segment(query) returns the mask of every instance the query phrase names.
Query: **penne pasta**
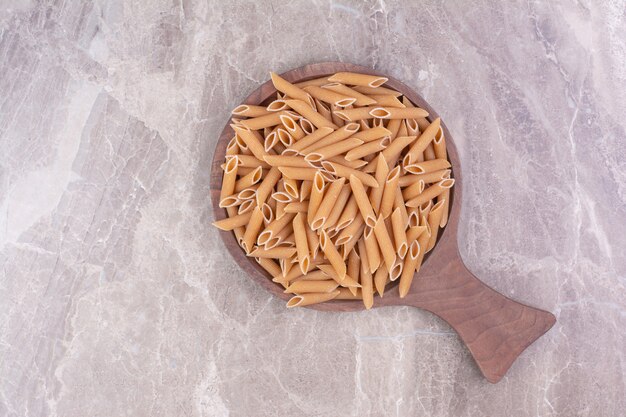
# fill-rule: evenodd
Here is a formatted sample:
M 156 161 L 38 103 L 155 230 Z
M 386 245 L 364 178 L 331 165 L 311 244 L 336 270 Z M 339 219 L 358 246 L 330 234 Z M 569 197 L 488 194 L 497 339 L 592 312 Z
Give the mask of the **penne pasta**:
M 363 217 L 358 214 L 357 215 L 350 224 L 350 225 L 343 229 L 341 231 L 335 241 L 335 244 L 338 245 L 346 244 L 351 241 L 360 236 L 361 230 L 364 224 Z
M 303 102 L 308 103 L 311 108 L 315 108 L 315 105 L 310 95 L 301 88 L 294 85 L 278 75 L 274 72 L 270 72 L 271 79 L 273 84 L 276 89 L 284 94 L 289 97 L 299 100 Z
M 304 88 L 305 91 L 315 98 L 321 101 L 340 107 L 345 107 L 353 104 L 356 102 L 356 98 L 348 96 L 343 95 L 335 91 L 328 89 L 321 88 L 318 86 L 309 86 Z
M 358 139 L 354 138 L 349 138 L 340 142 L 316 149 L 315 151 L 308 153 L 303 151 L 306 155 L 305 160 L 309 163 L 322 160 L 327 160 L 332 157 L 345 153 L 362 145 L 364 142 Z
M 443 212 L 443 206 L 444 202 L 443 200 L 436 203 L 431 210 L 428 215 L 428 221 L 429 227 L 431 231 L 431 235 L 427 246 L 424 250 L 428 252 L 433 248 L 435 244 L 437 239 L 439 226 Z
M 407 136 L 405 137 L 397 137 L 393 139 L 390 145 L 386 148 L 379 154 L 384 156 L 389 166 L 391 167 L 395 166 L 395 164 L 403 149 L 414 141 L 417 138 L 414 136 Z
M 395 199 L 397 192 L 400 173 L 400 167 L 396 166 L 393 170 L 390 171 L 386 178 L 383 193 L 381 199 L 379 214 L 386 218 L 391 215 Z
M 231 126 L 235 131 L 237 135 L 245 144 L 251 152 L 256 158 L 260 160 L 264 160 L 264 156 L 268 154 L 267 153 L 264 148 L 263 141 L 249 129 L 243 126 L 231 125 Z M 239 144 L 239 145 L 241 149 L 241 144 Z
M 308 209 L 309 202 L 307 201 L 299 201 L 297 202 L 293 202 L 289 203 L 285 206 L 284 211 L 287 213 L 307 213 Z
M 358 246 L 362 261 L 360 265 L 360 279 L 361 289 L 363 300 L 364 305 L 367 309 L 371 309 L 373 305 L 373 279 L 371 270 L 367 266 L 368 262 L 363 240 L 358 240 Z
M 416 175 L 405 175 L 400 178 L 399 185 L 402 187 L 407 187 L 412 185 L 417 182 L 422 181 L 426 184 L 428 184 L 441 181 L 441 180 L 450 178 L 451 173 L 451 169 L 441 169 L 443 170 L 432 171 L 427 173 Z
M 239 192 L 243 190 L 252 186 L 260 181 L 262 176 L 262 167 L 258 167 L 255 169 L 246 175 L 245 175 L 236 181 L 234 191 Z
M 377 94 L 374 95 L 367 96 L 375 100 L 377 106 L 386 107 L 393 107 L 402 108 L 406 107 L 395 95 L 385 94 Z
M 375 87 L 375 88 L 367 86 L 354 86 L 354 90 L 369 96 L 374 95 L 378 95 L 382 94 L 391 95 L 398 97 L 402 95 L 400 92 L 390 89 L 383 87 Z
M 388 269 L 391 271 L 394 265 L 396 259 L 396 255 L 394 250 L 393 245 L 386 227 L 383 217 L 379 216 L 374 227 L 374 233 L 383 259 Z
M 234 204 L 237 200 L 237 198 L 232 196 L 235 192 L 236 186 L 236 181 L 238 165 L 238 160 L 239 160 L 237 156 L 233 156 L 228 159 L 226 163 L 221 186 L 220 194 L 219 207 L 226 207 Z M 225 200 L 228 198 L 230 200 Z
M 313 85 L 314 86 L 320 86 L 324 85 L 328 83 L 328 77 L 321 77 L 323 78 L 318 78 L 305 81 L 294 84 L 298 87 L 303 89 L 305 87 Z
M 339 295 L 340 291 L 336 290 L 329 293 L 308 293 L 300 295 L 296 295 L 289 300 L 286 305 L 287 308 L 300 307 L 316 304 L 329 301 L 335 298 Z
M 253 117 L 252 118 L 266 115 L 270 112 L 266 108 L 262 106 L 242 104 L 236 107 L 231 113 L 238 116 Z
M 437 201 L 443 201 L 442 216 L 439 225 L 442 228 L 446 226 L 448 221 L 449 210 L 450 192 L 450 188 L 446 188 L 437 198 Z
M 335 202 L 330 212 L 324 225 L 325 228 L 331 228 L 336 225 L 336 224 L 344 210 L 345 207 L 351 195 L 351 189 L 348 184 L 344 184 L 344 185 Z
M 388 136 L 379 140 L 373 141 L 363 144 L 362 140 L 360 145 L 351 149 L 347 152 L 345 157 L 347 161 L 353 161 L 362 157 L 376 153 L 386 148 L 390 143 L 390 139 Z
M 313 181 L 312 180 L 313 186 L 311 192 L 307 214 L 307 221 L 310 226 L 313 221 L 316 213 L 322 201 L 323 197 L 326 187 L 326 181 L 319 170 L 315 175 Z
M 412 199 L 423 192 L 425 188 L 425 183 L 423 180 L 419 180 L 410 186 L 405 188 L 402 192 L 402 197 L 406 200 Z
M 322 88 L 331 90 L 348 97 L 351 97 L 355 99 L 354 105 L 361 106 L 366 106 L 376 104 L 375 100 L 343 84 L 339 83 L 328 83 L 324 85 L 323 84 Z
M 444 189 L 452 187 L 454 183 L 454 179 L 446 179 L 432 185 L 424 190 L 421 194 L 405 202 L 408 207 L 416 207 L 436 197 L 442 193 Z
M 292 149 L 298 150 L 301 154 L 305 155 L 324 147 L 335 144 L 349 138 L 358 131 L 359 125 L 355 123 L 349 123 L 321 139 L 309 140 L 305 143 L 304 140 L 300 141 L 298 145 L 294 145 Z
M 423 153 L 430 144 L 431 144 L 440 128 L 440 118 L 437 118 L 430 124 L 428 126 L 414 143 L 404 157 L 403 164 L 405 167 L 417 162 L 418 162 L 418 154 Z
M 285 289 L 284 293 L 296 293 L 300 294 L 305 293 L 329 293 L 334 291 L 339 285 L 333 280 L 314 281 L 312 280 L 299 280 L 291 284 Z
M 328 81 L 332 82 L 336 82 L 348 85 L 365 86 L 373 88 L 379 87 L 389 80 L 388 78 L 380 76 L 348 72 L 339 72 L 328 78 Z
M 363 184 L 360 179 L 353 175 L 350 175 L 350 186 L 355 199 L 357 205 L 366 225 L 373 227 L 375 223 L 376 219 L 373 209 L 366 192 Z
M 406 223 L 405 223 L 399 208 L 396 208 L 393 212 L 391 216 L 391 220 L 393 236 L 394 240 L 394 245 L 396 252 L 400 258 L 404 258 L 409 248 L 409 244 L 406 233 Z
M 314 168 L 303 168 L 289 167 L 279 166 L 278 170 L 287 178 L 295 180 L 304 180 L 313 181 L 316 173 L 319 171 Z
M 399 292 L 400 298 L 404 298 L 408 293 L 416 271 L 417 263 L 419 259 L 420 249 L 419 243 L 417 241 L 413 241 L 409 249 L 403 265 L 402 272 L 401 277 L 400 275 Z
M 297 112 L 308 120 L 317 128 L 328 127 L 333 129 L 337 129 L 339 127 L 337 125 L 323 117 L 320 113 L 316 112 L 310 105 L 301 100 L 285 100 L 286 104 L 291 108 Z
M 322 164 L 323 168 L 330 173 L 338 177 L 342 177 L 348 179 L 352 176 L 354 176 L 360 180 L 365 186 L 376 188 L 379 186 L 374 177 L 363 172 L 340 164 L 328 161 L 323 161 Z
M 349 226 L 353 222 L 355 217 L 359 211 L 359 209 L 355 199 L 354 195 L 351 195 L 338 220 L 335 227 L 337 230 L 341 230 Z
M 406 225 L 409 221 L 409 217 L 405 203 L 400 190 L 400 189 L 399 185 L 398 188 L 396 192 L 395 198 L 393 206 L 394 209 L 398 208 L 400 210 L 403 220 Z
M 392 132 L 388 129 L 379 125 L 378 127 L 373 127 L 366 130 L 362 130 L 354 134 L 353 136 L 365 142 L 368 142 L 384 138 L 385 137 L 392 137 Z
M 370 270 L 375 271 L 381 267 L 381 260 L 380 249 L 374 233 L 372 227 L 365 227 L 363 238 L 368 261 Z
M 374 284 L 377 291 L 380 297 L 383 297 L 385 289 L 386 283 L 390 282 L 388 270 L 386 268 L 384 264 L 376 270 L 374 277 Z
M 383 119 L 411 119 L 419 117 L 428 117 L 428 111 L 416 107 L 410 108 L 381 107 L 374 107 L 376 108 L 370 109 L 369 114 L 371 117 Z
M 313 230 L 317 230 L 323 227 L 334 205 L 336 200 L 341 192 L 345 181 L 343 177 L 330 184 L 326 192 L 315 213 L 313 220 L 310 225 Z
M 375 175 L 375 179 L 379 187 L 370 189 L 370 194 L 369 196 L 372 207 L 377 216 L 380 212 L 380 206 L 384 190 L 384 188 L 387 176 L 389 173 L 389 168 L 384 156 L 381 153 L 376 160 L 377 161 Z
M 320 246 L 325 255 L 332 267 L 336 273 L 340 281 L 344 280 L 346 276 L 347 269 L 342 257 L 337 251 L 337 250 L 324 230 L 322 230 L 319 235 Z
M 293 224 L 293 229 L 295 237 L 295 245 L 296 245 L 298 261 L 302 272 L 304 274 L 308 271 L 310 260 L 310 254 L 307 237 L 304 219 L 303 215 L 299 213 L 294 217 Z M 324 292 L 322 291 L 308 291 L 311 292 Z
M 291 247 L 292 248 L 284 247 L 277 247 L 270 249 L 266 249 L 258 247 L 250 253 L 250 256 L 262 258 L 268 258 L 277 259 L 284 258 L 282 259 L 290 258 L 296 253 L 296 249 Z
M 241 214 L 236 215 L 220 220 L 213 222 L 213 225 L 221 230 L 229 231 L 239 227 L 247 225 L 251 218 L 252 212 Z
M 346 108 L 333 111 L 333 114 L 345 121 L 349 122 L 353 122 L 365 119 L 369 119 L 373 117 L 370 113 L 373 107 L 360 107 L 356 108 Z

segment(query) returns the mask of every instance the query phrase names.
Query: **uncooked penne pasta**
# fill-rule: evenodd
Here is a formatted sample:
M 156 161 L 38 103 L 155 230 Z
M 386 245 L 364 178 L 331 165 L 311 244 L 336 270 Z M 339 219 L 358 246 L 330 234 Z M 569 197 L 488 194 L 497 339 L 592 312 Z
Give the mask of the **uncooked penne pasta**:
M 352 104 L 359 106 L 366 106 L 376 104 L 375 100 L 343 84 L 339 83 L 329 83 L 322 86 L 322 88 L 331 90 L 343 95 L 354 98 L 356 101 Z
M 400 92 L 381 86 L 388 79 L 366 74 L 341 73 L 294 84 L 272 72 L 272 81 L 278 91 L 266 98 L 270 105 L 244 104 L 234 108 L 231 127 L 234 131 L 224 151 L 222 187 L 211 194 L 225 210 L 227 217 L 212 223 L 219 229 L 232 232 L 237 242 L 268 274 L 272 281 L 292 297 L 287 304 L 288 308 L 338 300 L 347 303 L 360 300 L 367 310 L 374 306 L 378 296 L 382 297 L 389 285 L 398 285 L 401 298 L 408 294 L 427 252 L 435 246 L 439 232 L 447 224 L 454 181 L 440 119 L 429 122 L 427 111 L 416 106 Z

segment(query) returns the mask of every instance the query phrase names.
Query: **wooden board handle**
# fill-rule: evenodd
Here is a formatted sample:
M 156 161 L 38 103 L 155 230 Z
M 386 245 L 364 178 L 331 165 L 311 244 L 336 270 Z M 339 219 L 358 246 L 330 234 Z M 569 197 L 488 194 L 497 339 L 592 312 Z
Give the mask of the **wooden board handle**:
M 468 348 L 485 378 L 492 383 L 498 382 L 504 375 L 518 356 L 531 344 L 553 326 L 556 320 L 551 313 L 516 302 L 495 291 L 480 281 L 466 268 L 457 252 L 457 257 L 444 263 L 435 262 L 427 265 L 415 278 L 415 289 L 404 299 L 404 303 L 431 311 L 449 323 L 459 335 Z

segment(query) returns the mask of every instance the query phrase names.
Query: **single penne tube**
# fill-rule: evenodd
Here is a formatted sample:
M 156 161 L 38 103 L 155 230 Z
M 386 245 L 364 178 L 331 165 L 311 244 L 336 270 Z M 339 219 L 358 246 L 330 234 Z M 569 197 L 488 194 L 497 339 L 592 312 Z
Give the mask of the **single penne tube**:
M 393 212 L 391 216 L 391 220 L 394 243 L 395 250 L 399 257 L 404 258 L 408 250 L 409 244 L 407 240 L 406 229 L 406 223 L 404 223 L 400 209 L 396 208 Z
M 422 180 L 425 184 L 429 184 L 441 181 L 441 180 L 450 178 L 451 173 L 451 169 L 443 169 L 441 170 L 433 171 L 423 174 L 419 174 L 405 175 L 400 178 L 399 185 L 404 188 L 412 185 Z
M 381 267 L 381 258 L 380 249 L 377 242 L 376 237 L 371 227 L 366 227 L 364 231 L 363 237 L 365 248 L 367 255 L 369 269 L 372 271 L 375 271 Z
M 282 272 L 279 265 L 274 261 L 268 258 L 256 258 L 257 263 L 273 277 L 282 274 Z
M 237 215 L 236 215 L 220 220 L 213 222 L 213 225 L 221 230 L 228 231 L 232 230 L 239 227 L 247 225 L 252 215 L 252 212 L 249 212 Z
M 298 151 L 302 154 L 305 155 L 312 152 L 330 145 L 336 144 L 350 137 L 358 131 L 359 125 L 355 123 L 349 123 L 321 139 L 312 140 L 305 138 L 300 141 L 295 145 L 290 148 Z
M 262 181 L 256 191 L 255 196 L 258 206 L 262 206 L 267 199 L 270 195 L 274 187 L 278 182 L 281 176 L 281 173 L 278 169 L 278 167 L 272 167 Z
M 335 131 L 329 127 L 324 127 L 316 130 L 312 133 L 304 137 L 293 144 L 287 148 L 287 151 L 298 153 L 310 145 L 314 144 Z
M 342 212 L 335 226 L 336 229 L 339 230 L 345 229 L 347 227 L 353 222 L 355 217 L 359 211 L 354 195 L 351 195 Z
M 404 263 L 402 258 L 396 258 L 394 265 L 389 272 L 389 275 L 390 281 L 396 281 L 401 276 L 403 269 Z
M 361 171 L 336 163 L 328 161 L 323 161 L 322 164 L 323 168 L 330 173 L 338 177 L 349 179 L 351 175 L 356 177 L 366 186 L 376 188 L 379 186 L 374 177 Z
M 347 268 L 341 256 L 338 252 L 333 243 L 327 235 L 326 231 L 322 230 L 319 235 L 320 246 L 325 255 L 332 267 L 336 273 L 339 280 L 341 281 L 345 279 L 347 271 Z
M 347 275 L 351 277 L 358 282 L 360 275 L 360 266 L 361 260 L 359 256 L 353 248 L 349 253 L 347 260 Z M 354 287 L 349 287 L 351 292 L 355 295 L 358 288 Z
M 390 167 L 394 166 L 403 149 L 412 143 L 416 138 L 416 136 L 407 136 L 403 137 L 397 137 L 390 142 L 392 143 L 379 154 L 384 156 L 387 162 Z
M 336 92 L 345 96 L 351 97 L 355 99 L 354 105 L 361 106 L 366 106 L 376 104 L 375 100 L 343 84 L 339 83 L 328 83 L 322 86 L 323 89 L 328 89 Z
M 418 239 L 422 233 L 423 233 L 427 230 L 427 226 L 414 225 L 416 226 L 410 226 L 406 233 L 407 237 L 407 240 L 409 243 L 414 241 Z M 418 222 L 419 224 L 419 219 Z
M 271 249 L 267 249 L 258 247 L 250 253 L 250 256 L 255 257 L 263 258 L 282 259 L 290 258 L 296 253 L 296 249 L 292 247 L 275 247 Z
M 295 238 L 293 235 L 293 228 L 291 224 L 290 224 L 271 237 L 267 242 L 263 245 L 265 249 L 271 249 L 279 245 L 295 246 Z
M 284 293 L 295 293 L 299 294 L 306 293 L 328 293 L 334 291 L 338 286 L 337 282 L 333 280 L 314 281 L 312 280 L 301 280 L 292 283 L 285 289 Z
M 353 149 L 360 147 L 364 142 L 359 139 L 355 138 L 348 138 L 337 143 L 333 144 L 314 150 L 313 152 L 307 153 L 305 158 L 307 162 L 314 161 L 326 160 L 330 158 L 347 152 Z
M 320 113 L 323 117 L 332 122 L 333 121 L 332 117 L 332 113 L 329 106 L 325 103 L 316 99 L 314 99 L 318 113 Z
M 343 279 L 339 278 L 339 276 L 337 272 L 332 265 L 326 264 L 320 264 L 316 266 L 327 274 L 341 286 L 344 287 L 353 287 L 360 288 L 361 286 L 354 278 L 350 277 L 347 273 Z
M 294 84 L 298 87 L 303 89 L 305 87 L 313 85 L 314 86 L 320 86 L 324 85 L 328 83 L 328 77 L 320 77 L 322 78 L 317 78 L 309 80 L 296 83 Z
M 272 194 L 271 198 L 276 200 L 278 203 L 282 203 L 287 204 L 293 201 L 294 199 L 295 198 L 285 191 L 277 191 Z
M 337 130 L 338 126 L 325 118 L 321 114 L 317 112 L 308 104 L 301 100 L 286 100 L 286 104 L 291 108 L 304 117 L 308 120 L 319 129 L 323 127 L 329 127 Z
M 383 119 L 411 119 L 419 117 L 427 117 L 429 113 L 425 110 L 417 107 L 409 108 L 381 107 L 375 107 L 370 109 L 369 113 L 370 117 L 378 118 Z
M 307 222 L 310 226 L 313 221 L 316 213 L 322 201 L 323 197 L 326 187 L 326 182 L 320 171 L 315 174 L 312 184 L 313 184 L 309 201 L 309 204 L 307 212 Z
M 235 155 L 239 153 L 239 147 L 237 143 L 236 136 L 229 141 L 229 142 L 226 149 L 225 154 L 226 157 L 233 155 Z
M 400 187 L 398 186 L 395 196 L 393 207 L 393 209 L 399 208 L 404 222 L 407 226 L 409 222 L 409 218 L 406 205 L 401 193 Z
M 376 106 L 387 107 L 403 108 L 407 107 L 394 95 L 384 94 L 378 94 L 368 96 L 376 101 Z
M 386 285 L 390 281 L 388 272 L 384 264 L 375 271 L 374 278 L 374 286 L 380 297 L 383 297 Z
M 315 213 L 313 220 L 310 225 L 313 230 L 317 230 L 323 227 L 338 197 L 342 190 L 345 180 L 343 177 L 330 184 L 320 204 Z
M 429 242 L 431 234 L 430 228 L 426 225 L 426 231 L 420 234 L 417 241 L 420 246 L 420 251 L 417 262 L 416 267 L 416 272 L 419 272 L 424 257 L 426 253 L 426 248 Z M 423 220 L 425 222 L 427 221 L 424 217 Z
M 307 180 L 312 181 L 315 175 L 318 170 L 314 168 L 306 168 L 284 167 L 280 166 L 278 169 L 286 178 L 290 178 L 296 180 Z
M 400 166 L 396 166 L 393 170 L 390 171 L 385 181 L 385 184 L 381 200 L 379 213 L 384 217 L 382 218 L 386 218 L 391 215 L 396 194 L 398 189 L 398 185 L 400 173 Z
M 432 141 L 426 148 L 424 151 L 423 156 L 425 161 L 430 161 L 436 159 L 436 156 L 434 152 L 434 147 Z
M 252 155 L 236 155 L 238 162 L 238 166 L 240 167 L 255 168 L 259 167 L 268 169 L 272 166 L 263 160 L 261 160 Z
M 261 228 L 263 225 L 263 213 L 259 207 L 255 207 L 255 208 L 252 212 L 243 237 L 242 245 L 247 254 L 251 253 L 253 247 Z
M 350 161 L 346 160 L 343 156 L 339 155 L 338 156 L 334 156 L 327 159 L 327 161 L 336 163 L 354 169 L 358 169 L 368 164 L 367 163 L 367 162 L 361 159 L 356 159 L 352 161 Z M 320 164 L 321 166 L 321 162 L 320 160 Z
M 415 273 L 417 265 L 419 259 L 420 247 L 418 241 L 413 241 L 411 244 L 406 257 L 405 256 L 401 277 L 400 275 L 399 292 L 400 298 L 404 298 L 408 293 L 410 289 Z
M 323 271 L 318 269 L 314 269 L 309 271 L 305 274 L 292 279 L 292 281 L 324 281 L 331 280 L 336 283 L 332 278 Z
M 254 105 L 243 104 L 236 107 L 232 112 L 232 114 L 239 116 L 251 117 L 252 118 L 266 115 L 270 112 L 266 108 L 262 106 Z
M 283 126 L 285 127 L 288 134 L 292 141 L 290 144 L 300 139 L 306 135 L 298 123 L 292 115 L 287 114 L 280 116 L 280 120 Z
M 382 94 L 391 95 L 398 97 L 402 96 L 402 93 L 392 89 L 383 87 L 356 86 L 355 85 L 354 90 L 369 96 L 374 95 L 378 95 Z
M 440 118 L 436 118 L 423 132 L 413 144 L 405 156 L 403 160 L 403 164 L 405 167 L 414 163 L 418 162 L 418 155 L 424 152 L 429 145 L 431 144 L 440 128 Z
M 308 247 L 308 243 L 303 213 L 297 213 L 292 222 L 295 239 L 295 243 L 297 251 L 297 255 L 300 268 L 303 274 L 308 271 L 310 259 L 310 252 Z M 310 292 L 324 292 L 322 291 L 307 291 Z
M 224 202 L 225 198 L 231 196 L 235 193 L 237 172 L 238 168 L 238 156 L 231 156 L 226 162 L 222 180 L 222 184 L 220 194 L 219 207 L 225 207 Z M 229 205 L 233 204 L 231 198 Z
M 265 245 L 267 241 L 276 235 L 288 225 L 291 224 L 296 214 L 294 213 L 284 213 L 279 216 L 276 214 L 277 217 L 270 223 L 266 226 L 264 230 L 258 235 L 257 244 L 260 245 Z
M 299 202 L 294 202 L 288 203 L 286 207 L 285 205 L 284 211 L 287 213 L 307 213 L 308 209 L 309 202 L 307 201 L 297 201 Z
M 348 85 L 365 86 L 373 88 L 377 88 L 384 84 L 384 83 L 388 81 L 388 78 L 381 76 L 357 73 L 349 72 L 339 72 L 328 78 L 328 82 L 336 82 Z
M 303 157 L 299 156 L 272 155 L 266 155 L 265 158 L 266 163 L 270 166 L 292 167 L 297 168 L 309 168 L 310 166 L 304 159 Z
M 386 128 L 382 126 L 374 127 L 369 129 L 360 131 L 351 136 L 363 140 L 364 142 L 368 142 L 384 138 L 385 137 L 391 137 L 391 131 Z
M 280 128 L 280 124 L 273 129 L 271 131 L 268 135 L 265 136 L 264 143 L 264 148 L 266 152 L 270 152 L 280 141 L 278 135 L 278 131 Z
M 263 138 L 261 138 L 259 134 L 255 135 L 256 132 L 253 133 L 253 131 L 244 126 L 231 125 L 231 126 L 238 136 L 248 147 L 252 153 L 256 158 L 260 160 L 264 160 L 264 156 L 268 154 L 267 153 L 264 148 L 263 142 Z
M 441 220 L 439 224 L 439 226 L 443 228 L 447 225 L 449 213 L 450 190 L 448 187 L 446 190 L 445 188 L 442 194 L 441 194 L 437 197 L 438 201 L 443 201 L 442 215 Z
M 357 205 L 366 225 L 372 227 L 375 225 L 376 219 L 373 209 L 366 192 L 363 183 L 356 176 L 352 175 L 350 177 L 350 185 L 353 194 L 357 203 Z
M 419 135 L 419 126 L 416 121 L 415 119 L 405 119 L 405 121 L 407 129 L 407 135 L 410 136 L 415 135 Z
M 402 197 L 406 200 L 412 199 L 423 192 L 425 188 L 425 183 L 423 180 L 419 180 L 410 186 L 405 188 L 402 192 Z
M 276 89 L 291 98 L 303 101 L 313 108 L 315 104 L 314 103 L 310 95 L 302 89 L 296 86 L 283 78 L 274 72 L 270 72 L 271 79 L 273 84 Z
M 348 108 L 338 109 L 332 113 L 341 119 L 349 122 L 353 122 L 366 119 L 370 119 L 374 117 L 369 112 L 374 108 L 370 107 L 360 107 L 356 108 Z
M 362 298 L 362 293 L 360 289 L 352 287 L 347 287 L 349 288 L 338 288 L 339 294 L 338 296 L 333 299 L 337 300 L 361 300 Z
M 442 193 L 444 189 L 451 188 L 454 184 L 454 179 L 446 179 L 432 185 L 424 190 L 421 194 L 405 202 L 408 207 L 415 207 L 419 206 L 428 201 L 436 197 Z
M 261 180 L 262 173 L 262 169 L 260 166 L 253 170 L 253 171 L 242 177 L 235 183 L 235 192 L 239 192 L 244 189 L 248 188 L 257 183 Z
M 251 130 L 258 130 L 262 129 L 266 127 L 273 127 L 281 124 L 280 115 L 287 115 L 286 111 L 281 111 L 279 112 L 267 112 L 265 115 L 244 120 L 240 121 L 240 125 L 245 127 Z
M 427 253 L 435 246 L 438 234 L 439 227 L 443 213 L 444 200 L 436 202 L 428 215 L 428 223 L 431 230 L 431 235 L 427 246 L 425 250 Z
M 241 202 L 241 203 L 238 207 L 238 214 L 242 214 L 252 210 L 256 205 L 254 200 L 245 200 Z
M 276 112 L 286 110 L 289 108 L 286 103 L 284 99 L 279 99 L 272 101 L 265 109 L 269 112 Z
M 305 91 L 318 100 L 338 106 L 343 107 L 354 104 L 356 102 L 356 98 L 348 96 L 343 95 L 335 91 L 329 89 L 325 89 L 318 86 L 309 86 L 304 88 L 304 92 Z
M 315 304 L 326 302 L 336 298 L 340 293 L 339 289 L 329 293 L 307 293 L 299 295 L 294 296 L 287 302 L 286 306 L 287 308 L 302 307 L 310 305 Z
M 232 231 L 235 236 L 237 243 L 241 246 L 242 246 L 243 236 L 245 232 L 245 228 L 242 224 L 242 226 L 239 226 L 232 228 Z M 226 210 L 229 217 L 232 218 L 238 215 L 237 212 L 237 208 L 235 207 L 227 207 Z M 249 214 L 251 215 L 253 213 L 249 212 L 245 214 Z M 249 217 L 246 222 L 249 221 Z
M 432 143 L 434 148 L 435 156 L 438 159 L 447 159 L 447 152 L 446 148 L 445 139 L 442 127 L 440 126 L 434 138 Z
M 384 188 L 387 176 L 389 173 L 389 168 L 384 156 L 380 154 L 376 159 L 375 181 L 376 180 L 379 187 L 370 189 L 369 197 L 373 210 L 377 216 L 380 212 L 380 206 L 384 190 Z
M 391 239 L 387 230 L 384 219 L 381 214 L 378 218 L 374 227 L 374 233 L 381 253 L 387 267 L 391 271 L 394 265 L 396 258 L 396 253 L 393 246 Z
M 300 182 L 300 188 L 299 193 L 301 202 L 309 199 L 313 184 L 313 181 L 310 181 L 304 180 Z
M 309 227 L 307 222 L 305 230 L 307 237 L 307 242 L 309 250 L 311 255 L 311 259 L 315 259 L 317 256 L 319 248 L 319 238 L 316 232 Z
M 335 245 L 340 245 L 345 244 L 354 239 L 360 237 L 360 230 L 364 223 L 362 215 L 357 214 L 352 223 L 348 226 L 340 231 L 335 241 Z
M 326 229 L 334 227 L 339 219 L 351 195 L 351 189 L 348 184 L 344 184 L 342 189 L 336 200 L 334 205 L 331 210 L 324 225 Z
M 418 207 L 409 207 L 408 209 L 407 207 L 408 219 L 408 228 L 419 225 L 419 215 L 420 215 Z
M 292 199 L 297 200 L 299 197 L 299 188 L 298 181 L 290 178 L 284 178 L 283 181 L 283 185 L 288 195 L 292 197 Z
M 237 198 L 241 201 L 250 199 L 254 199 L 256 197 L 256 193 L 259 186 L 260 185 L 256 184 L 252 186 L 245 189 L 241 191 L 237 194 Z
M 382 150 L 386 148 L 391 142 L 389 137 L 384 137 L 384 138 L 366 143 L 361 142 L 361 145 L 353 148 L 346 153 L 345 159 L 349 161 L 353 161 L 362 157 L 373 154 Z
M 360 279 L 361 289 L 363 300 L 364 305 L 366 309 L 370 309 L 373 305 L 373 278 L 371 270 L 368 266 L 368 262 L 365 248 L 363 240 L 359 240 L 357 244 L 361 255 L 360 274 Z
M 291 145 L 294 143 L 294 139 L 291 136 L 285 129 L 281 127 L 276 132 L 277 137 L 279 141 L 273 148 L 278 154 L 282 153 L 283 149 L 281 145 L 286 148 L 286 147 Z
M 242 167 L 238 167 L 237 174 L 237 175 L 241 177 L 249 174 L 259 167 L 255 168 Z M 267 170 L 261 173 L 261 178 L 265 178 L 264 177 L 266 174 Z
M 238 206 L 242 204 L 245 200 L 243 201 L 238 198 L 238 194 L 234 194 L 234 195 L 224 197 L 224 198 L 220 200 L 219 205 L 220 207 L 225 208 Z
M 304 118 L 300 118 L 299 122 L 302 130 L 304 131 L 305 135 L 307 135 L 311 134 L 315 131 L 315 127 L 314 126 L 311 122 Z

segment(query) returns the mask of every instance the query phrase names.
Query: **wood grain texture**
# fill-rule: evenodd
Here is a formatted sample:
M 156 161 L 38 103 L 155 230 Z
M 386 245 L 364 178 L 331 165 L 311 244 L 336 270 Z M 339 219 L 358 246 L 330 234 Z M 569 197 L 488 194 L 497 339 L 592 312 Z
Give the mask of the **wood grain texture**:
M 461 207 L 462 181 L 461 166 L 453 139 L 442 120 L 449 159 L 452 165 L 452 176 L 456 182 L 451 193 L 450 217 L 447 227 L 440 231 L 436 247 L 426 257 L 419 273 L 415 278 L 409 294 L 403 299 L 399 298 L 397 283 L 385 292 L 384 298 L 376 298 L 375 307 L 398 305 L 410 305 L 430 311 L 445 320 L 459 335 L 474 358 L 480 370 L 488 381 L 495 383 L 501 379 L 521 352 L 553 326 L 556 320 L 551 313 L 518 303 L 500 294 L 483 283 L 467 270 L 458 252 L 457 233 Z M 329 62 L 307 65 L 287 72 L 281 75 L 293 83 L 332 74 L 339 71 L 349 71 L 386 76 L 390 80 L 384 85 L 401 92 L 415 104 L 428 111 L 430 121 L 439 116 L 417 93 L 399 81 L 365 67 L 347 63 Z M 271 281 L 269 275 L 251 258 L 246 257 L 231 232 L 219 231 L 225 245 L 235 260 L 251 278 L 276 296 L 287 301 L 291 296 L 283 293 L 283 287 Z M 220 165 L 224 159 L 226 145 L 234 133 L 227 122 L 218 141 L 213 157 L 211 172 L 211 199 L 215 220 L 226 218 L 226 211 L 218 207 L 222 176 Z M 359 301 L 335 301 L 312 306 L 308 308 L 326 311 L 354 311 L 364 309 L 363 303 Z M 277 92 L 269 80 L 248 96 L 244 104 L 265 104 Z

